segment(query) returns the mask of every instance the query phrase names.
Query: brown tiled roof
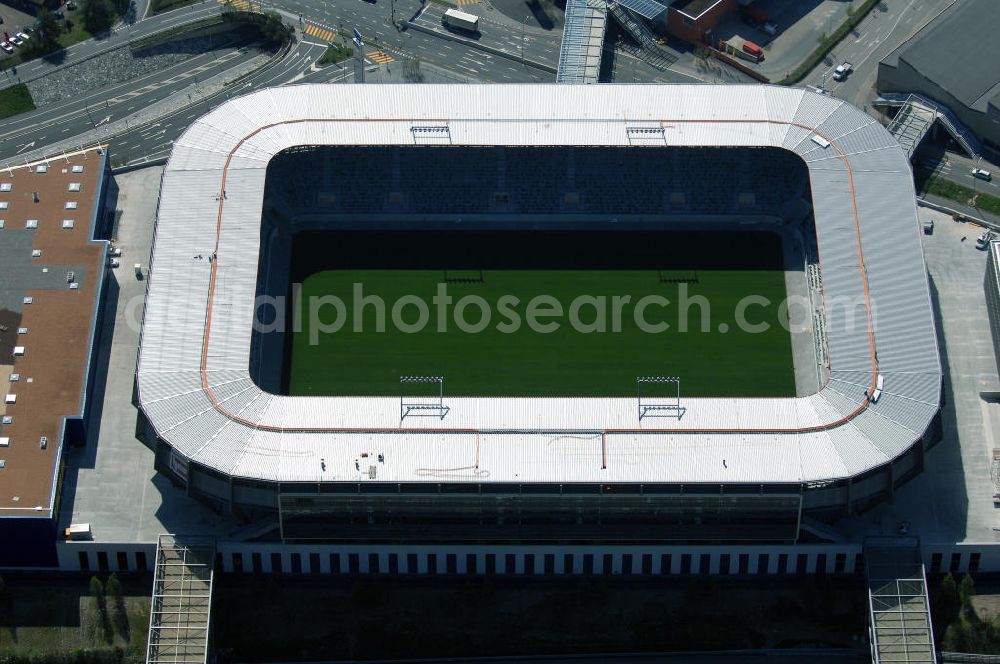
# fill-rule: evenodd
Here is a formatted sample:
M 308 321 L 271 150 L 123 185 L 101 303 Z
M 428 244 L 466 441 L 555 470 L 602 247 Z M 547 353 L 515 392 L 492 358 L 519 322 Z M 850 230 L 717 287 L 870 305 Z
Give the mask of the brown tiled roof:
M 18 327 L 27 329 L 27 335 L 8 330 L 1 339 L 6 346 L 13 342 L 25 348 L 24 354 L 13 357 L 13 371 L 19 378 L 6 392 L 16 395 L 16 403 L 0 406 L 14 421 L 0 426 L 0 437 L 9 438 L 9 446 L 0 448 L 5 467 L 0 470 L 0 516 L 22 514 L 48 514 L 57 470 L 64 418 L 82 415 L 93 331 L 106 258 L 106 243 L 91 240 L 92 224 L 103 178 L 104 157 L 93 151 L 75 156 L 49 160 L 47 173 L 38 172 L 36 165 L 0 172 L 0 183 L 11 183 L 11 191 L 0 191 L 0 201 L 8 204 L 0 213 L 5 225 L 0 231 L 0 260 L 15 265 L 23 263 L 29 274 L 0 286 L 5 301 L 19 303 L 29 296 L 33 302 L 23 304 Z M 14 255 L 28 250 L 24 235 L 16 242 L 15 234 L 32 233 L 31 249 L 42 251 L 39 257 Z M 79 286 L 73 290 L 66 274 L 72 270 Z M 26 230 L 27 219 L 38 219 L 37 230 Z M 79 192 L 69 192 L 70 183 L 80 183 Z M 76 201 L 77 209 L 66 209 L 67 201 Z M 4 347 L 0 356 L 10 358 L 10 348 Z M 64 228 L 64 220 L 74 220 L 73 228 Z M 83 172 L 72 172 L 73 165 L 83 165 Z M 41 437 L 47 438 L 47 449 L 41 449 Z

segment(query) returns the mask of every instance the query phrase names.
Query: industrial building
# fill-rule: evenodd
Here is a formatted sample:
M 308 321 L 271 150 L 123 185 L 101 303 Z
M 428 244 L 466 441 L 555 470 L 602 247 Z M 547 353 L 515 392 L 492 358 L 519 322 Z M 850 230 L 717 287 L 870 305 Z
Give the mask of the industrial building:
M 968 152 L 981 153 L 992 160 L 1000 159 L 1000 50 L 996 37 L 996 4 L 988 0 L 968 0 L 954 3 L 915 35 L 897 48 L 878 64 L 877 89 L 882 99 L 875 103 L 891 102 L 897 106 L 913 94 L 918 105 L 930 108 L 933 114 Z

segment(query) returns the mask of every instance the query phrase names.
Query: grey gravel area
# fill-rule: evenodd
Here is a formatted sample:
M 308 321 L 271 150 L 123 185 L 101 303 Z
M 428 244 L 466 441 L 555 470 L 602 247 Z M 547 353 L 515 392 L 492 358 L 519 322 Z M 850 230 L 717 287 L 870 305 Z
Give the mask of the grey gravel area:
M 117 83 L 146 75 L 187 60 L 195 56 L 231 43 L 234 39 L 228 35 L 212 35 L 192 38 L 170 42 L 135 52 L 127 45 L 27 83 L 30 92 L 36 106 L 41 107 L 108 85 Z

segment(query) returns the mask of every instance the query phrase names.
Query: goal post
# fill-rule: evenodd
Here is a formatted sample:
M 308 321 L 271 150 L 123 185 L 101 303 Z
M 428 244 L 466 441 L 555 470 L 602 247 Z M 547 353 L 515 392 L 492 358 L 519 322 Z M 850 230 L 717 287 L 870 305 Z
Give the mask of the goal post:
M 443 386 L 444 378 L 440 376 L 400 376 L 400 421 L 405 420 L 409 416 L 436 417 L 443 420 L 449 409 L 443 404 Z
M 680 378 L 676 376 L 639 376 L 636 378 L 637 392 L 638 417 L 640 421 L 647 417 L 675 417 L 679 420 L 683 416 L 685 409 L 681 406 L 680 389 Z

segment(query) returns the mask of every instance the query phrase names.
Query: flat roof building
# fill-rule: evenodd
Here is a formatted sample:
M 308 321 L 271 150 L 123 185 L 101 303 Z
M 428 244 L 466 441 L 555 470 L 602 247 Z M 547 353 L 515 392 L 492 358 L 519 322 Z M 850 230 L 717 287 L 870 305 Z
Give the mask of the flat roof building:
M 18 541 L 18 547 L 0 547 L 0 565 L 37 565 L 54 556 L 54 516 L 58 510 L 60 464 L 64 445 L 84 443 L 88 387 L 106 265 L 107 242 L 95 239 L 100 222 L 106 156 L 93 150 L 0 172 L 0 391 L 4 395 L 0 415 L 0 541 Z

